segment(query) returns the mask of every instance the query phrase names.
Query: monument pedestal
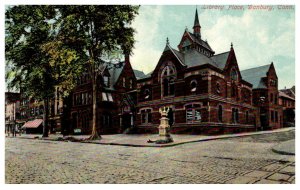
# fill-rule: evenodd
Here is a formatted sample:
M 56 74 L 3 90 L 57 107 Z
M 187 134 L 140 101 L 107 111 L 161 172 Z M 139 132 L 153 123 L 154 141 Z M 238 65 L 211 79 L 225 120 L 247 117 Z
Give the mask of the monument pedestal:
M 163 107 L 159 109 L 159 111 L 161 114 L 162 118 L 160 120 L 160 124 L 158 128 L 159 132 L 159 136 L 158 140 L 154 141 L 149 140 L 148 142 L 155 142 L 157 144 L 164 144 L 168 143 L 173 142 L 173 140 L 170 134 L 170 130 L 169 119 L 167 117 L 168 111 L 169 113 L 169 108 L 167 107 Z

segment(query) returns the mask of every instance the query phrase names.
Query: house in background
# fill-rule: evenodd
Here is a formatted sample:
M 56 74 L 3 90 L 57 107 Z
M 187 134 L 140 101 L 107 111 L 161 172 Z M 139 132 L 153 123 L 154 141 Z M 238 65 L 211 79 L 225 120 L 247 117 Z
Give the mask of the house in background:
M 5 92 L 5 132 L 8 133 L 12 133 L 16 126 L 19 127 L 17 120 L 19 119 L 20 115 L 20 93 L 9 92 Z
M 281 105 L 283 109 L 283 124 L 285 127 L 290 126 L 295 126 L 295 86 L 294 86 L 290 89 L 284 89 L 279 91 L 279 105 Z
M 279 128 L 283 126 L 283 116 L 282 107 L 278 101 L 279 94 L 278 87 L 278 79 L 275 68 L 273 63 L 266 65 L 245 70 L 241 72 L 243 78 L 250 83 L 253 84 L 252 97 L 252 102 L 254 106 L 258 108 L 258 115 L 262 129 L 274 129 Z
M 100 69 L 101 73 L 97 81 L 97 118 L 96 123 L 98 132 L 102 134 L 121 133 L 128 128 L 132 127 L 135 119 L 136 91 L 136 79 L 135 74 L 130 64 L 129 55 L 125 55 L 125 61 L 117 63 L 105 63 Z M 70 113 L 70 129 L 68 129 L 71 134 L 77 133 L 86 134 L 90 134 L 92 127 L 92 86 L 91 79 L 88 73 L 84 73 L 78 81 L 78 85 L 75 87 L 72 93 L 72 103 Z

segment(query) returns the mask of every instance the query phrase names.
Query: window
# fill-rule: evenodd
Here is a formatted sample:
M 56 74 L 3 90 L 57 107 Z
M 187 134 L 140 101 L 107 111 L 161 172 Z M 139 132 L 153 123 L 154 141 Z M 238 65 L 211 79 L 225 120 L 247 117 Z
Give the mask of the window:
M 246 111 L 246 117 L 245 115 L 246 119 L 246 123 L 250 122 L 249 121 L 249 113 L 250 112 Z
M 171 64 L 172 63 L 168 63 L 169 65 L 165 66 L 161 73 L 161 79 L 162 91 L 162 95 L 165 96 L 174 95 L 175 93 L 175 81 L 176 71 L 174 66 L 169 64 Z
M 200 106 L 201 108 L 200 104 L 190 104 L 192 105 L 187 105 L 186 108 L 186 122 L 188 123 L 201 122 L 201 115 Z
M 237 75 L 237 71 L 234 69 L 232 69 L 230 75 L 231 80 L 235 80 L 236 81 L 238 77 Z
M 113 99 L 111 93 L 102 92 L 102 101 L 106 101 L 113 102 Z
M 278 100 L 278 95 L 276 93 L 274 99 L 274 104 L 277 104 Z
M 221 87 L 219 82 L 217 82 L 216 85 L 216 91 L 219 95 L 221 92 Z
M 232 108 L 232 123 L 238 123 L 239 119 L 239 115 L 238 110 L 237 108 Z
M 150 90 L 149 89 L 145 89 L 144 93 L 145 99 L 149 99 L 150 95 Z
M 232 84 L 231 89 L 231 97 L 235 97 L 236 95 L 236 88 L 234 84 Z
M 174 95 L 175 91 L 174 84 L 174 80 L 172 77 L 169 82 L 170 82 L 169 91 L 169 95 Z
M 220 104 L 218 107 L 218 121 L 221 122 L 222 122 L 223 112 L 222 107 Z
M 124 76 L 122 80 L 123 86 L 124 87 L 126 87 L 126 80 Z
M 92 104 L 92 95 L 90 91 L 88 94 L 88 104 Z
M 195 80 L 193 80 L 190 82 L 191 92 L 195 92 L 197 89 L 197 81 Z
M 143 109 L 145 110 L 141 110 L 141 116 L 142 122 L 143 124 L 147 124 L 152 122 L 152 116 L 151 109 Z
M 109 85 L 109 77 L 108 76 L 104 76 L 103 78 L 104 84 L 107 88 Z
M 273 103 L 273 93 L 271 93 L 270 96 L 270 102 Z
M 133 87 L 133 81 L 134 80 L 130 79 L 130 89 L 134 88 Z
M 277 124 L 278 120 L 278 113 L 279 112 L 275 111 L 275 121 Z
M 110 127 L 111 125 L 111 115 L 109 114 L 103 114 L 102 119 L 102 123 L 104 127 Z
M 166 77 L 163 81 L 163 93 L 164 91 L 163 95 L 165 96 L 168 96 L 169 94 L 169 82 L 167 78 Z
M 272 122 L 274 122 L 274 111 L 270 111 L 271 119 Z

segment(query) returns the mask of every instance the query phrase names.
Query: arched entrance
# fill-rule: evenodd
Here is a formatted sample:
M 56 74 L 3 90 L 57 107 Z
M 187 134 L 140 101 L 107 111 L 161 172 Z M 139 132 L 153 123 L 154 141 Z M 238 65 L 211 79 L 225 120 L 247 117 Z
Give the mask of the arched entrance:
M 121 123 L 120 121 L 121 127 L 121 132 L 123 132 L 127 129 L 133 126 L 133 114 L 129 105 L 125 103 L 122 108 Z

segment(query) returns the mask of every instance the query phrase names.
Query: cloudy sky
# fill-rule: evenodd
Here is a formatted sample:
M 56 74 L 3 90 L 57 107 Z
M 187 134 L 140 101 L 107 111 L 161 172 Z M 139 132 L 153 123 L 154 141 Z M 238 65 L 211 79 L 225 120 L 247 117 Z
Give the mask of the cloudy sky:
M 240 69 L 242 70 L 274 62 L 279 81 L 279 88 L 290 87 L 295 84 L 295 13 L 294 9 L 280 10 L 275 5 L 272 10 L 249 10 L 248 6 L 244 6 L 244 10 L 236 10 L 228 9 L 226 5 L 223 10 L 217 9 L 207 9 L 207 6 L 197 5 L 201 30 L 202 38 L 207 40 L 216 54 L 229 51 L 231 42 L 233 43 Z M 169 37 L 170 43 L 173 48 L 177 48 L 186 26 L 190 32 L 193 26 L 196 6 L 184 6 L 180 5 L 172 6 L 163 6 L 141 6 L 133 25 L 137 32 L 135 38 L 136 42 L 131 61 L 134 69 L 142 70 L 146 74 L 152 71 L 155 67 L 161 55 L 166 43 L 166 38 Z

